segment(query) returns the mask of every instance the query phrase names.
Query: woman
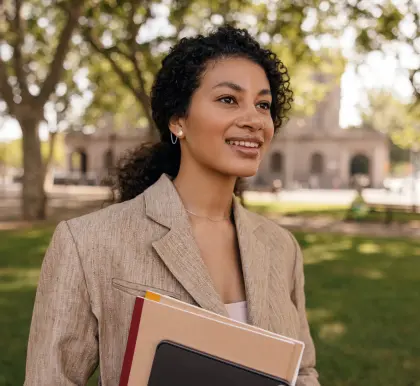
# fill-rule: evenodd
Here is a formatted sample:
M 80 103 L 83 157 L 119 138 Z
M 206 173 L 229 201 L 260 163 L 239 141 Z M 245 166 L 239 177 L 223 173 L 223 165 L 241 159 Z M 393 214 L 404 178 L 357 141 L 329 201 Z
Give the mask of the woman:
M 25 385 L 83 385 L 100 362 L 102 385 L 118 384 L 135 296 L 150 289 L 290 337 L 303 340 L 306 346 L 298 381 L 299 386 L 318 385 L 314 349 L 306 319 L 302 257 L 297 243 L 291 234 L 270 220 L 245 210 L 232 196 L 238 179 L 255 174 L 276 130 L 280 127 L 291 102 L 287 70 L 272 52 L 263 49 L 246 31 L 223 26 L 210 35 L 180 40 L 164 60 L 153 86 L 151 100 L 153 116 L 161 138 L 159 143 L 141 148 L 129 154 L 119 171 L 119 189 L 121 202 L 94 213 L 58 224 L 43 263 L 30 332 Z

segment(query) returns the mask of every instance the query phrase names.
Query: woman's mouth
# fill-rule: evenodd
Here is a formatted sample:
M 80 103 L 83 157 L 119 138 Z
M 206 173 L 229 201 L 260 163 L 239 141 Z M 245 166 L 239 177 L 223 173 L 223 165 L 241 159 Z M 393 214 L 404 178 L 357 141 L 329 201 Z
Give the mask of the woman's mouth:
M 226 143 L 233 146 L 237 146 L 249 148 L 257 148 L 261 147 L 261 144 L 256 142 L 250 141 L 246 141 L 230 140 L 226 140 Z
M 260 149 L 262 145 L 262 142 L 253 141 L 247 140 L 226 140 L 226 142 L 235 153 L 243 158 L 257 158 L 260 154 Z

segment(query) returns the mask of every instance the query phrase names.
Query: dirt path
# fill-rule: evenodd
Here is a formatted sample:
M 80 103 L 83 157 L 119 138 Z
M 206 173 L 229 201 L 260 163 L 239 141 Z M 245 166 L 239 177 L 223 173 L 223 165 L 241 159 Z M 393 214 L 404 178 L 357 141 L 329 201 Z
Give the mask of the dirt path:
M 76 217 L 98 210 L 107 205 L 105 200 L 92 200 L 86 201 L 76 200 L 55 200 L 50 203 L 47 211 L 48 215 L 47 220 L 30 222 L 21 220 L 20 213 L 20 209 L 18 200 L 7 200 L 7 202 L 2 201 L 0 204 L 0 230 L 25 228 L 29 228 L 41 225 L 57 224 L 60 221 Z
M 49 201 L 48 214 L 48 220 L 33 222 L 20 221 L 20 199 L 17 193 L 11 192 L 8 194 L 0 194 L 0 230 L 28 228 L 40 225 L 52 225 L 56 224 L 60 221 L 80 216 L 102 208 L 108 205 L 107 196 L 109 199 L 108 191 L 103 188 L 93 189 L 89 188 L 75 187 L 71 189 L 67 188 L 63 188 L 59 191 L 54 192 Z M 339 221 L 326 217 L 315 217 L 311 218 L 295 216 L 291 217 L 284 216 L 280 217 L 276 216 L 274 219 L 281 225 L 291 230 L 314 232 L 320 232 L 388 237 L 403 237 L 416 238 L 420 240 L 420 223 L 394 224 L 372 223 L 362 223 Z
M 295 216 L 297 217 L 283 217 L 276 219 L 280 224 L 286 228 L 291 230 L 313 232 L 336 233 L 341 234 L 386 237 L 403 237 L 414 238 L 420 240 L 420 225 L 417 223 L 409 223 L 405 224 L 395 223 L 391 224 L 377 223 L 366 223 L 350 222 L 321 217 L 315 218 L 301 217 Z

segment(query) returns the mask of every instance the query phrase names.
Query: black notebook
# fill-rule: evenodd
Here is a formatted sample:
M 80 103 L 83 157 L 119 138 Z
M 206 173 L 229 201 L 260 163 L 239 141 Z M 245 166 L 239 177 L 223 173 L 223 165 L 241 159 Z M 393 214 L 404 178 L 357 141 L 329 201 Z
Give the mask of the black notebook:
M 162 341 L 157 347 L 148 383 L 148 386 L 233 386 L 289 386 L 289 383 L 283 380 L 225 360 L 184 346 L 170 341 Z

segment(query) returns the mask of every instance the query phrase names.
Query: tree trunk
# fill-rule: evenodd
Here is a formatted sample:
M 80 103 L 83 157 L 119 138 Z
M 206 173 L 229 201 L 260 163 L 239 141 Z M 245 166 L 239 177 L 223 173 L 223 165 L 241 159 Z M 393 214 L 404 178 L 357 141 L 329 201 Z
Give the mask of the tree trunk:
M 41 150 L 41 145 L 38 130 L 39 120 L 29 117 L 18 120 L 22 130 L 23 160 L 24 174 L 22 184 L 22 212 L 24 220 L 40 220 L 46 218 L 46 196 L 44 188 L 45 173 Z
M 417 167 L 417 154 L 418 154 L 415 148 L 415 145 L 412 146 L 414 147 L 410 149 L 410 159 L 412 170 L 412 188 L 411 186 L 412 192 L 412 213 L 416 213 L 417 211 L 417 191 L 416 187 Z
M 146 96 L 145 98 L 145 94 L 136 93 L 135 95 L 137 100 L 142 107 L 149 124 L 148 133 L 148 141 L 153 142 L 153 143 L 159 141 L 160 137 L 159 132 L 157 128 L 153 119 L 150 104 L 150 102 Z
M 53 185 L 54 183 L 53 171 L 52 164 L 54 157 L 55 148 L 56 142 L 56 138 L 58 133 L 55 131 L 49 131 L 49 136 L 48 140 L 49 146 L 48 154 L 45 160 L 44 161 L 44 189 L 47 189 Z
M 55 148 L 57 133 L 56 131 L 49 131 L 48 141 L 49 147 L 48 154 L 47 158 L 45 162 L 45 173 L 49 172 L 48 171 L 48 169 L 51 164 L 54 157 Z

